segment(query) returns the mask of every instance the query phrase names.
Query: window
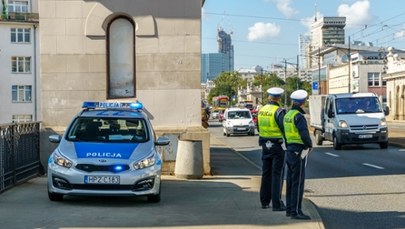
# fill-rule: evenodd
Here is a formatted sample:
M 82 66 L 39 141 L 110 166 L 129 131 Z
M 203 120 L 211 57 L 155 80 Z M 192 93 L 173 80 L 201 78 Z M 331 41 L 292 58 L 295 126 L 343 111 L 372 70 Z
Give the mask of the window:
M 11 35 L 11 43 L 29 43 L 30 41 L 30 37 L 31 29 L 29 28 L 12 28 L 10 29 Z
M 31 57 L 12 57 L 12 72 L 15 73 L 30 73 L 31 71 Z
M 26 114 L 19 114 L 15 115 L 12 115 L 12 121 L 13 123 L 24 122 L 32 122 L 32 115 Z
M 32 88 L 32 86 L 28 85 L 13 85 L 12 88 L 12 102 L 31 102 Z
M 376 72 L 371 72 L 369 73 L 368 74 L 368 86 L 379 86 L 380 84 L 380 73 Z
M 23 13 L 27 13 L 28 11 L 28 1 L 17 1 L 9 0 L 8 3 L 8 11 L 10 12 Z
M 107 59 L 108 61 L 107 68 L 108 66 L 107 93 L 107 98 L 111 99 L 114 98 L 131 98 L 135 97 L 135 53 L 134 49 L 135 45 L 135 34 L 134 23 L 131 19 L 124 17 L 118 17 L 112 21 L 108 26 L 107 37 L 107 51 L 108 55 Z

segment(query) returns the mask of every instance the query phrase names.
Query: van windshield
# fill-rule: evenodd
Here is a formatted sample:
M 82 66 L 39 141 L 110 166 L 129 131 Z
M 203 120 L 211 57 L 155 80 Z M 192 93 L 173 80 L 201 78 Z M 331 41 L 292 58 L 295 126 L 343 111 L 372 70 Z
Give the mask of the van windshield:
M 250 119 L 251 117 L 250 111 L 229 111 L 228 115 L 228 119 Z
M 340 98 L 336 100 L 336 106 L 337 114 L 346 114 L 365 113 L 378 113 L 382 112 L 382 109 L 379 101 L 378 98 L 374 97 L 360 97 L 358 98 Z

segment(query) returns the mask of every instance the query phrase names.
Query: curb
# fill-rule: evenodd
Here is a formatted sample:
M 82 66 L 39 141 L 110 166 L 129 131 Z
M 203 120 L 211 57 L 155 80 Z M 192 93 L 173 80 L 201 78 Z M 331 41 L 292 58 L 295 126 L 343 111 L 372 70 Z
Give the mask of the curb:
M 319 229 L 325 229 L 322 219 L 319 214 L 317 210 L 317 206 L 309 199 L 305 197 L 305 193 L 304 192 L 303 203 L 302 201 L 303 208 L 305 208 L 312 218 L 311 220 L 315 222 L 318 226 Z M 261 167 L 235 150 L 231 147 L 227 145 L 219 139 L 215 138 L 215 141 L 221 145 L 228 148 L 234 153 L 260 171 L 261 171 Z M 285 185 L 283 185 L 282 194 L 285 199 Z M 251 179 L 254 179 L 253 175 Z M 210 134 L 212 139 L 212 134 Z

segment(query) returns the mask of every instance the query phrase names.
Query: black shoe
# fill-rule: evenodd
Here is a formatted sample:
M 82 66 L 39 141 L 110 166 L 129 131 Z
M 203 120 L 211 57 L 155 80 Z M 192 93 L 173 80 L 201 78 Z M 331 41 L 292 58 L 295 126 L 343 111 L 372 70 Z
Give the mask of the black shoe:
M 291 219 L 304 220 L 308 220 L 312 219 L 308 216 L 304 214 L 299 214 L 295 215 L 291 215 Z
M 287 209 L 283 206 L 282 206 L 278 208 L 273 208 L 272 211 L 284 211 Z
M 261 208 L 264 209 L 270 208 L 270 205 L 268 204 L 263 204 L 262 203 Z

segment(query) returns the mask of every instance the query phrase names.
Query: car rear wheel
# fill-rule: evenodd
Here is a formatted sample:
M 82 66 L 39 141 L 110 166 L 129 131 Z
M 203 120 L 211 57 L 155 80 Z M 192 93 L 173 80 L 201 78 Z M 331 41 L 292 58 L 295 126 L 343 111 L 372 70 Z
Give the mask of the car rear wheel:
M 52 193 L 48 191 L 48 196 L 51 201 L 62 201 L 63 199 L 63 194 Z

